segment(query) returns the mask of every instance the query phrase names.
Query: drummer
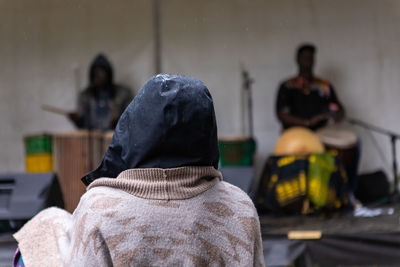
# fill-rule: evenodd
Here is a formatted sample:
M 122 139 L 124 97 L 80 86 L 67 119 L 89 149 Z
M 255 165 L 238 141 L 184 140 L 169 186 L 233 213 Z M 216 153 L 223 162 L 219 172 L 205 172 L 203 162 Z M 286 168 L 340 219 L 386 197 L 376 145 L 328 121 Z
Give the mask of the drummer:
M 313 70 L 315 59 L 316 47 L 311 44 L 303 44 L 297 49 L 296 60 L 298 67 L 298 75 L 290 79 L 285 81 L 280 85 L 276 105 L 276 114 L 284 129 L 294 126 L 302 126 L 314 130 L 322 127 L 326 125 L 329 119 L 333 119 L 337 122 L 343 119 L 345 112 L 343 107 L 337 97 L 331 83 L 315 76 Z
M 312 44 L 303 44 L 298 47 L 296 55 L 296 60 L 298 67 L 298 75 L 283 82 L 280 86 L 276 103 L 276 114 L 284 129 L 294 126 L 303 126 L 315 131 L 326 126 L 329 120 L 340 122 L 345 117 L 345 111 L 336 94 L 331 83 L 315 76 L 313 70 L 315 61 L 316 47 Z M 347 167 L 346 170 L 349 177 L 349 183 L 350 191 L 354 192 L 357 184 L 357 173 L 360 149 L 359 139 L 356 144 L 357 148 L 354 160 L 352 165 Z
M 133 97 L 130 89 L 117 85 L 113 82 L 113 71 L 111 63 L 108 60 L 103 54 L 99 54 L 93 61 L 89 70 L 89 86 L 78 96 L 78 108 L 77 112 L 72 112 L 67 115 L 70 119 L 78 128 L 89 129 L 107 130 L 114 129 L 119 118 L 127 106 L 131 101 Z

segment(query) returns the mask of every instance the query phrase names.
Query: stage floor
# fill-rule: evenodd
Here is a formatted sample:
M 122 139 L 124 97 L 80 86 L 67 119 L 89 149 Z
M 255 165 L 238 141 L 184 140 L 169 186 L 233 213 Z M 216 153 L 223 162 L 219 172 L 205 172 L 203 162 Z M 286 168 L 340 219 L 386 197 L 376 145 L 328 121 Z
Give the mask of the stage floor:
M 332 214 L 328 216 L 289 216 L 285 217 L 261 216 L 260 218 L 265 260 L 267 266 L 284 266 L 292 263 L 300 258 L 303 266 L 400 266 L 400 203 L 388 205 L 382 205 L 373 209 L 381 208 L 385 211 L 393 210 L 392 214 L 373 217 L 353 217 L 353 212 Z M 286 237 L 290 231 L 309 231 L 321 231 L 322 235 L 321 239 L 309 240 L 304 239 L 296 240 L 291 240 Z
M 300 230 L 319 230 L 323 232 L 323 234 L 335 234 L 340 233 L 344 234 L 365 233 L 377 233 L 400 232 L 400 203 L 389 205 L 382 205 L 371 209 L 381 208 L 385 210 L 392 209 L 395 211 L 390 215 L 384 215 L 373 217 L 354 217 L 352 211 L 348 212 L 332 214 L 328 216 L 324 215 L 296 216 L 287 216 L 283 217 L 269 216 L 260 216 L 261 229 L 263 235 L 286 235 L 289 231 Z

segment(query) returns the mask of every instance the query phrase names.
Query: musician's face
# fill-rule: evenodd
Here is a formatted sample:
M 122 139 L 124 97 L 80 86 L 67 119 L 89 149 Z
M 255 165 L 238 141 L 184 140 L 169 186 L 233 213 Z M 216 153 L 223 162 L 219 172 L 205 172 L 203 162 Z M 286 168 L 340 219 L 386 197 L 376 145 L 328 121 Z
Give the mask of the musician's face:
M 98 67 L 96 67 L 93 72 L 93 85 L 98 88 L 101 88 L 106 86 L 108 78 L 107 72 L 102 68 Z
M 314 54 L 313 52 L 308 50 L 305 50 L 301 52 L 298 57 L 298 64 L 300 69 L 303 69 L 312 70 L 312 69 L 314 65 Z

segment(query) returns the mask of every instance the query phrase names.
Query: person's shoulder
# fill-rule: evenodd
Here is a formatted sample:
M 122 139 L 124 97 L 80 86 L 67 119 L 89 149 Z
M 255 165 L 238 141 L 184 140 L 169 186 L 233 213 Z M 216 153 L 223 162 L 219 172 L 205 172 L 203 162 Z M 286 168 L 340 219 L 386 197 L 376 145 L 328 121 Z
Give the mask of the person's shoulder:
M 89 187 L 87 191 L 82 195 L 81 200 L 90 201 L 101 198 L 109 199 L 112 198 L 117 198 L 121 197 L 121 194 L 123 191 L 108 186 L 98 185 L 100 186 Z M 113 181 L 116 179 L 112 178 L 100 178 L 96 180 L 97 182 L 103 180 L 109 180 Z
M 130 95 L 132 94 L 132 90 L 128 87 L 120 85 L 115 85 L 115 89 L 118 95 L 119 94 Z
M 244 229 L 240 226 L 246 225 L 246 228 L 256 229 L 259 219 L 257 211 L 250 197 L 241 189 L 229 183 L 223 181 L 220 182 L 213 188 L 212 193 L 206 196 L 207 201 L 203 203 L 207 210 L 221 219 L 226 218 L 227 220 L 223 223 L 227 232 L 234 232 L 239 233 Z
M 322 85 L 330 87 L 333 85 L 328 80 L 320 78 L 321 77 L 315 77 L 314 80 L 314 82 L 320 85 Z
M 85 210 L 89 209 L 94 212 L 98 210 L 98 211 L 102 211 L 102 209 L 115 208 L 122 203 L 124 198 L 126 197 L 123 191 L 113 188 L 105 186 L 99 186 L 88 189 L 82 196 L 78 205 L 77 210 Z M 106 179 L 105 177 L 101 179 Z
M 84 98 L 89 98 L 93 96 L 93 94 L 89 87 L 88 87 L 86 88 L 85 88 L 79 92 L 79 97 Z
M 293 88 L 298 88 L 302 87 L 300 85 L 299 77 L 298 76 L 294 76 L 281 82 L 280 88 L 292 89 Z
M 332 84 L 327 80 L 317 77 L 315 77 L 314 80 L 314 84 L 316 84 L 316 87 L 320 90 L 326 95 L 329 96 L 331 94 L 331 90 L 333 90 Z
M 219 183 L 218 184 L 217 190 L 222 200 L 226 200 L 228 203 L 232 204 L 232 206 L 242 210 L 249 210 L 251 214 L 252 213 L 254 212 L 255 208 L 253 203 L 249 196 L 243 190 L 236 186 L 224 181 L 223 181 Z
M 250 199 L 249 197 L 243 190 L 236 186 L 228 182 L 224 181 L 223 181 L 220 183 L 220 187 L 224 189 L 230 193 L 232 195 L 236 197 L 246 199 Z

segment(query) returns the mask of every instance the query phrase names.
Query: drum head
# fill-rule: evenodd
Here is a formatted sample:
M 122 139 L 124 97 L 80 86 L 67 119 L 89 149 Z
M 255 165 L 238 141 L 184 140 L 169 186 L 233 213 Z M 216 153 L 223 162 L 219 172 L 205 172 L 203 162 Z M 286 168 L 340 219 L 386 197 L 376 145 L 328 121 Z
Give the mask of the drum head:
M 349 126 L 340 124 L 341 125 L 331 125 L 321 129 L 316 132 L 317 135 L 320 139 L 325 145 L 335 147 L 340 149 L 344 149 L 352 147 L 356 145 L 357 141 L 357 136 L 354 132 Z
M 280 155 L 278 156 L 287 155 L 306 155 L 314 153 L 324 153 L 324 147 L 320 140 L 315 133 L 308 129 L 303 127 L 292 127 L 283 132 L 281 136 L 276 144 L 274 151 L 274 155 Z

